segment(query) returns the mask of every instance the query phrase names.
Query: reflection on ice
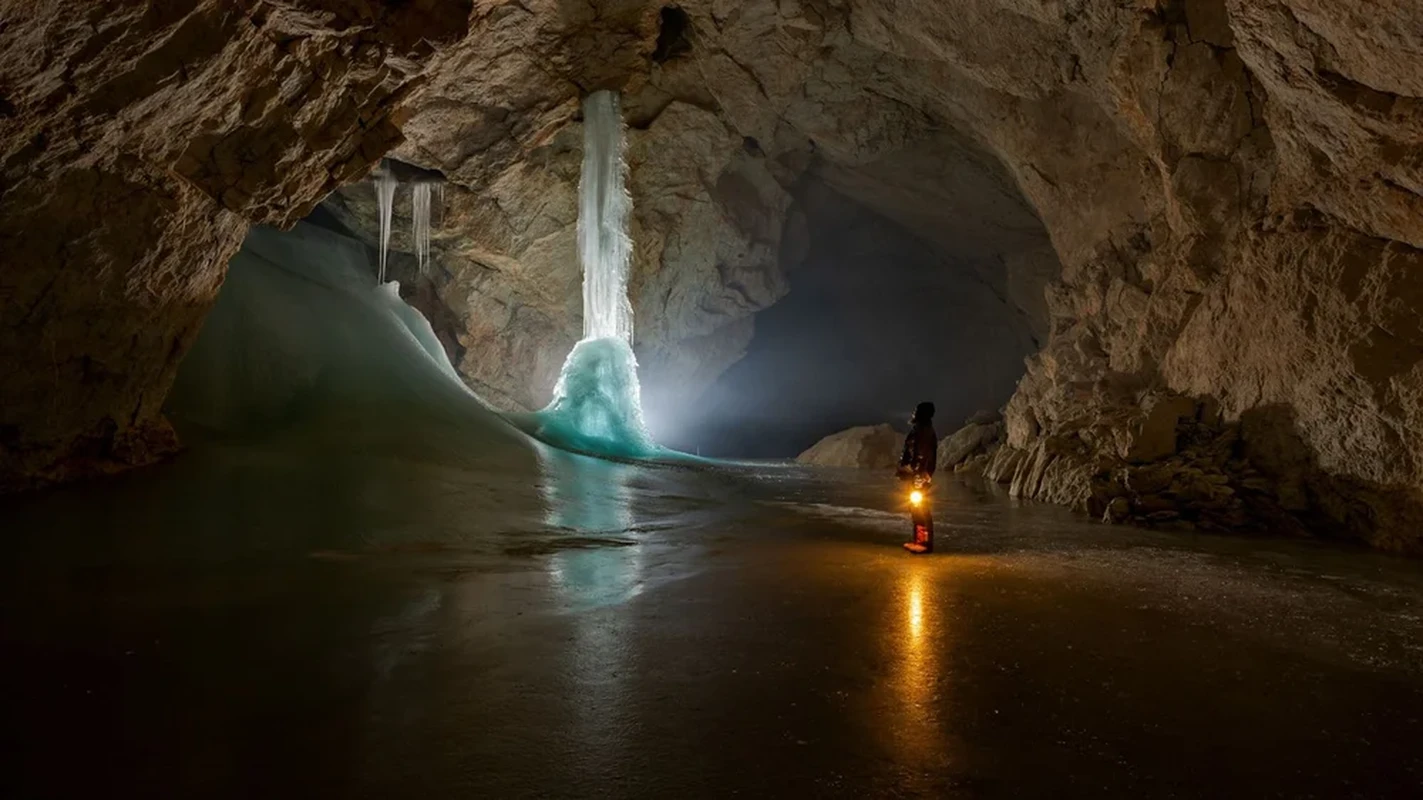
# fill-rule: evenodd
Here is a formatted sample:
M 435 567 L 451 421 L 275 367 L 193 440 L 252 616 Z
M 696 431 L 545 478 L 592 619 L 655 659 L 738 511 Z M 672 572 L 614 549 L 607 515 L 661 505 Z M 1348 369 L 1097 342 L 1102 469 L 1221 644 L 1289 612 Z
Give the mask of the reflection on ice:
M 631 492 L 628 483 L 633 466 L 590 458 L 547 448 L 539 448 L 540 464 L 543 471 L 542 492 L 548 506 L 545 521 L 550 526 L 584 534 L 624 534 L 632 527 Z
M 545 522 L 551 527 L 567 532 L 571 536 L 550 559 L 548 569 L 554 586 L 572 606 L 583 608 L 617 604 L 637 595 L 642 589 L 642 547 L 633 534 L 632 492 L 629 483 L 634 467 L 544 448 L 539 453 L 544 474 L 541 488 L 547 507 Z

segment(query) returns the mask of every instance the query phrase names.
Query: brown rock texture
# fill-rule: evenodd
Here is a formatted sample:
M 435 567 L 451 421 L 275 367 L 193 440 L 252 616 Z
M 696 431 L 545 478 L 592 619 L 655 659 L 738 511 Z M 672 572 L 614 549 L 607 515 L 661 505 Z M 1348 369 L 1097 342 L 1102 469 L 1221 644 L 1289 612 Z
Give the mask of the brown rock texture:
M 1000 413 L 982 412 L 969 419 L 960 429 L 941 440 L 939 444 L 937 468 L 942 471 L 969 472 L 982 472 L 989 458 L 1000 448 L 1005 436 L 1005 428 Z
M 173 2 L 53 0 L 8 0 L 0 5 L 0 327 L 0 489 L 25 487 L 145 463 L 173 451 L 177 441 L 159 412 L 168 386 L 251 222 L 289 223 L 307 214 L 326 192 L 365 173 L 371 163 L 401 139 L 394 115 L 438 45 L 465 34 L 468 3 L 389 3 L 360 0 L 192 0 Z
M 807 466 L 891 470 L 898 464 L 904 436 L 888 425 L 856 427 L 828 436 L 797 457 L 796 462 Z

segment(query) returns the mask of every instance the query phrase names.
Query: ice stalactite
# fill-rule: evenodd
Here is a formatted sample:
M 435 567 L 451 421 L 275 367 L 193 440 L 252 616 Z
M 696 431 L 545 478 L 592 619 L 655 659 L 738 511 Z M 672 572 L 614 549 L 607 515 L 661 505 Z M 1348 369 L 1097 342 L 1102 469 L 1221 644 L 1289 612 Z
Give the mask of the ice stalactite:
M 422 275 L 426 273 L 430 252 L 432 184 L 425 182 L 418 182 L 412 186 L 412 213 L 413 237 L 419 271 Z
M 380 233 L 379 282 L 384 284 L 390 243 L 395 192 L 398 182 L 394 174 L 387 170 L 382 170 L 374 176 L 380 219 Z

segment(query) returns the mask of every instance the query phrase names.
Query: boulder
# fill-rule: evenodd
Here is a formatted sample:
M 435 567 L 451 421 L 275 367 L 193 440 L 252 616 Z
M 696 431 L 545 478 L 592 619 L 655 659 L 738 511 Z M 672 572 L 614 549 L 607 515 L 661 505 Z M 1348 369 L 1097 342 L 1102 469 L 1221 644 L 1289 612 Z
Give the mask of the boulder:
M 1146 463 L 1170 456 L 1177 451 L 1178 439 L 1178 425 L 1183 420 L 1196 418 L 1198 409 L 1197 404 L 1189 398 L 1177 396 L 1152 396 L 1142 402 L 1142 415 L 1132 424 L 1120 430 L 1118 438 L 1119 455 L 1126 460 L 1136 463 Z
M 938 457 L 938 468 L 942 471 L 956 469 L 974 457 L 987 454 L 1003 441 L 1005 428 L 1000 420 L 986 423 L 975 423 L 971 422 L 958 431 L 943 439 L 939 444 Z M 980 415 L 975 415 L 974 419 L 978 419 Z
M 797 457 L 797 463 L 815 466 L 889 470 L 897 466 L 903 443 L 903 435 L 888 425 L 856 427 L 834 434 L 823 439 Z

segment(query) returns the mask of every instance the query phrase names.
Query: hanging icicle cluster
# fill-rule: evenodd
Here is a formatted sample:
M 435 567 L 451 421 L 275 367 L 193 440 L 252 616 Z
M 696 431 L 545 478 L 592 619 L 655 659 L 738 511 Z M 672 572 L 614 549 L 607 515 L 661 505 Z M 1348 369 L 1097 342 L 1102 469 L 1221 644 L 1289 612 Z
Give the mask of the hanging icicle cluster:
M 412 237 L 420 275 L 428 274 L 430 258 L 432 196 L 437 185 L 442 209 L 444 201 L 444 185 L 426 181 L 418 181 L 411 184 Z M 387 168 L 383 168 L 372 177 L 378 201 L 380 232 L 379 282 L 385 284 L 392 225 L 395 193 L 399 182 L 394 173 Z
M 380 248 L 378 282 L 384 284 L 385 279 L 392 221 L 394 197 L 398 182 L 393 173 L 383 170 L 374 177 L 380 220 Z

